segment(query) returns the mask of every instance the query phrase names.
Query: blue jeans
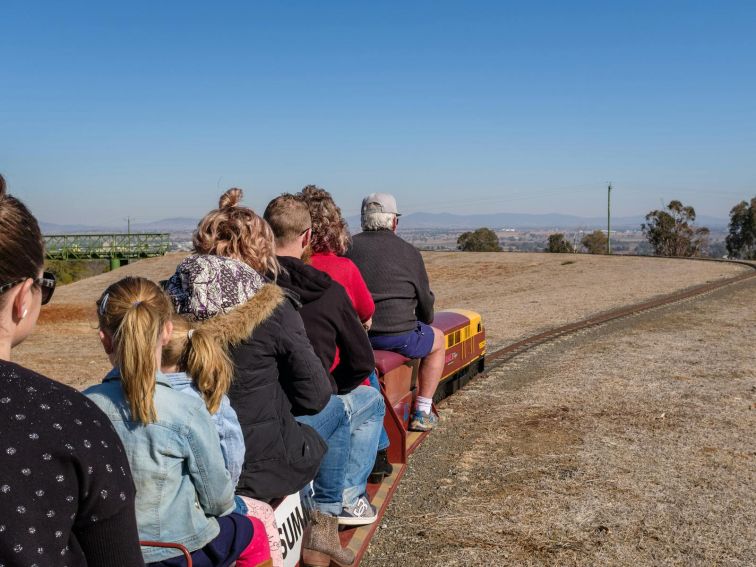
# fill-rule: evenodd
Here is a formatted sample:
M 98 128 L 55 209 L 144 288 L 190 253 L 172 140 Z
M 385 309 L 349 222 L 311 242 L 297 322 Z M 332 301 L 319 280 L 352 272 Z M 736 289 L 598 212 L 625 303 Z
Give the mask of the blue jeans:
M 365 493 L 367 479 L 374 465 L 380 433 L 385 413 L 385 404 L 382 395 L 373 388 L 368 386 L 358 386 L 351 393 L 339 396 L 343 401 L 349 421 L 351 436 L 342 501 L 344 506 L 354 506 L 359 498 Z
M 377 449 L 380 450 L 378 451 L 387 449 L 389 447 L 390 443 L 385 427 L 382 426 Z M 377 372 L 375 369 L 368 378 L 371 386 L 380 392 L 381 391 Z
M 338 517 L 342 510 L 342 495 L 345 486 L 344 482 L 350 453 L 349 449 L 351 434 L 349 417 L 344 404 L 340 396 L 332 395 L 326 407 L 320 412 L 314 415 L 296 416 L 296 421 L 312 426 L 326 442 L 328 448 L 322 460 L 313 484 L 315 506 L 320 512 Z

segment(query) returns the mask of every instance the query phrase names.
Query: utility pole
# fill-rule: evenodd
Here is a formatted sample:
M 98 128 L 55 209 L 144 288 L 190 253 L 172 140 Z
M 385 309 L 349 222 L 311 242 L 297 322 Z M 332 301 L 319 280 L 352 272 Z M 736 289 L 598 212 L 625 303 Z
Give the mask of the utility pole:
M 126 250 L 123 255 L 125 264 L 128 264 L 130 256 L 132 250 L 131 233 L 130 225 L 132 220 L 130 216 L 127 216 L 125 220 L 127 220 L 127 246 Z
M 611 192 L 612 186 L 610 181 L 608 185 L 607 202 L 607 254 L 611 255 L 611 209 L 610 205 L 611 199 Z
M 127 244 L 130 250 L 131 246 L 131 235 L 130 224 L 131 218 L 130 216 L 126 218 L 127 222 Z

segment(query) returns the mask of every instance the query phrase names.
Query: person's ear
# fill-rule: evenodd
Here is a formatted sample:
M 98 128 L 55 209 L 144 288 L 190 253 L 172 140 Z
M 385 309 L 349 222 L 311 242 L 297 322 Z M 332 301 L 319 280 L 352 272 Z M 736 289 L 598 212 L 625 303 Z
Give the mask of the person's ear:
M 99 335 L 100 341 L 104 349 L 105 353 L 109 355 L 113 353 L 113 344 L 112 337 L 101 329 L 100 328 Z
M 172 336 L 174 327 L 173 322 L 169 320 L 165 324 L 163 330 L 161 334 L 161 347 L 165 347 L 170 341 Z
M 301 243 L 302 248 L 306 248 L 310 243 L 311 241 L 312 229 L 307 229 L 303 235 Z
M 32 292 L 33 294 L 32 287 L 34 283 L 32 279 L 30 278 L 24 281 L 13 300 L 13 308 L 12 313 L 15 320 L 19 322 L 27 316 L 33 299 Z

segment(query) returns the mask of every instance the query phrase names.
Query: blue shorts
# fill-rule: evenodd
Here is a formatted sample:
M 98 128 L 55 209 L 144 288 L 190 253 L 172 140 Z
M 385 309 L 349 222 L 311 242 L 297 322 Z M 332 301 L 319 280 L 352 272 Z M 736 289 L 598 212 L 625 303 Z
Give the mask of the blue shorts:
M 424 358 L 431 352 L 435 338 L 433 328 L 430 326 L 418 321 L 416 329 L 408 333 L 399 335 L 380 335 L 370 336 L 370 342 L 374 349 L 379 350 L 383 350 L 395 352 L 412 359 L 420 358 Z

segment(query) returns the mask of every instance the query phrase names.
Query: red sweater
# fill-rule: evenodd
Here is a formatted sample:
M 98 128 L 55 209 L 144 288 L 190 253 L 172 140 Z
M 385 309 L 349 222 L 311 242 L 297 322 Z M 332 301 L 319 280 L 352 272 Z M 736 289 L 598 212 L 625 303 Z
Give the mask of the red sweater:
M 373 298 L 358 268 L 350 259 L 338 256 L 332 253 L 316 253 L 311 258 L 310 263 L 313 267 L 326 273 L 334 280 L 344 287 L 358 315 L 360 321 L 364 322 L 371 318 L 375 310 Z

